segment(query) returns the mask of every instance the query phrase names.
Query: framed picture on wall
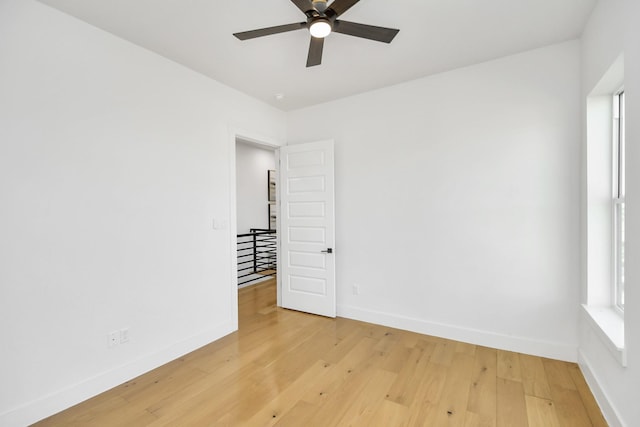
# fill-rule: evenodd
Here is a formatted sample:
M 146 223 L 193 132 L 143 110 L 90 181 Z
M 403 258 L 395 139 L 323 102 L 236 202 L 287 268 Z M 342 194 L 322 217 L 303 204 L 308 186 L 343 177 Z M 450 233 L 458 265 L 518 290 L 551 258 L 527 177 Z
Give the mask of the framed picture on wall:
M 270 231 L 271 230 L 275 230 L 276 228 L 276 222 L 277 218 L 276 205 L 275 203 L 269 203 L 268 208 L 269 223 L 268 221 Z
M 275 170 L 268 170 L 268 201 L 272 202 L 276 201 L 276 183 L 277 179 Z

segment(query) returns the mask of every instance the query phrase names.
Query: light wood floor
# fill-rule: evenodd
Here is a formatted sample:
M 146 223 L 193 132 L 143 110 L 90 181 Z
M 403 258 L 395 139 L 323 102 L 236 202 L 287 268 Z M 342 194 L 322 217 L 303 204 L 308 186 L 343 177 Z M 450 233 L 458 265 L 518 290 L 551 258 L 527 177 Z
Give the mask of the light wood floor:
M 423 426 L 502 427 L 607 426 L 576 364 L 492 349 L 345 319 L 329 319 L 275 308 L 275 286 L 273 281 L 240 290 L 240 326 L 239 331 L 37 424 L 41 426 L 270 426 Z

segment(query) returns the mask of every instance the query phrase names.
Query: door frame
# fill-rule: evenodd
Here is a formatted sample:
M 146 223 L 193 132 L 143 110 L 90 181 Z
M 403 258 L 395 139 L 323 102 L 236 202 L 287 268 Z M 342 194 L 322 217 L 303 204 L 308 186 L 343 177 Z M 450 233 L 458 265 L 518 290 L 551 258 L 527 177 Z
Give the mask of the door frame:
M 230 184 L 229 207 L 229 216 L 230 264 L 230 274 L 231 314 L 233 330 L 238 330 L 238 291 L 237 268 L 237 204 L 236 159 L 236 140 L 240 139 L 258 147 L 269 149 L 274 151 L 275 163 L 277 172 L 279 169 L 279 148 L 287 144 L 279 140 L 245 129 L 230 127 L 228 148 L 229 152 L 229 180 Z M 281 305 L 281 297 L 280 292 L 281 280 L 280 275 L 276 274 L 277 284 L 277 306 Z M 280 236 L 278 232 L 277 237 L 277 256 L 278 270 L 280 267 Z M 277 208 L 279 211 L 279 198 L 278 196 L 279 188 L 276 188 L 276 202 Z M 279 224 L 279 214 L 277 220 Z

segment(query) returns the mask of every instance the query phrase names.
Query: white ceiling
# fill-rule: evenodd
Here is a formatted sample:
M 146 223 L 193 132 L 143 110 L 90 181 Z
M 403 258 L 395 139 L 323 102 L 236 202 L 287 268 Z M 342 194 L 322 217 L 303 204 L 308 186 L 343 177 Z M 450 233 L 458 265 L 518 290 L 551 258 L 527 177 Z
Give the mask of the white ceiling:
M 308 31 L 302 30 L 245 41 L 238 41 L 231 33 L 306 20 L 304 16 L 290 0 L 107 0 L 40 0 L 40 1 L 168 58 L 285 111 L 320 103 L 452 69 L 579 37 L 596 0 L 362 0 L 340 18 L 345 20 L 401 29 L 394 41 L 389 45 L 335 33 L 326 38 L 322 66 L 305 68 L 309 39 Z M 284 99 L 276 100 L 275 94 L 284 94 Z

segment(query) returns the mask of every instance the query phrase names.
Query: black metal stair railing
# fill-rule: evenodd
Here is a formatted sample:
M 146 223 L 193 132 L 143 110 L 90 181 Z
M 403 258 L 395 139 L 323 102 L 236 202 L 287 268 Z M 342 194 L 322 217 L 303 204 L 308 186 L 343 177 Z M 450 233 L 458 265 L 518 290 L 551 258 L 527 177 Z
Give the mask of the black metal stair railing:
M 237 235 L 237 254 L 238 286 L 244 285 L 271 276 L 275 276 L 277 271 L 277 237 L 276 230 L 260 229 L 251 229 L 249 233 Z

